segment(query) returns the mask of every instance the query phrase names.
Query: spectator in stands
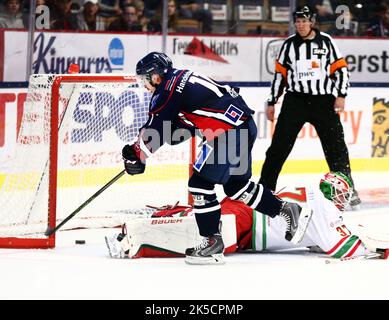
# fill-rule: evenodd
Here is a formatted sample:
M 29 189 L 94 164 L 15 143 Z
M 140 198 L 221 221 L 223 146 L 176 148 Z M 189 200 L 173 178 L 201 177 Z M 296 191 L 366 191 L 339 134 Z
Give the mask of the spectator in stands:
M 145 6 L 149 12 L 150 10 L 152 14 L 156 14 L 155 13 L 158 9 L 160 5 L 161 1 L 162 0 L 144 0 Z
M 145 3 L 141 0 L 136 0 L 134 3 L 134 5 L 136 9 L 136 13 L 139 22 L 142 27 L 142 31 L 145 32 L 151 31 L 149 28 L 150 19 L 147 11 L 145 7 Z
M 212 33 L 212 29 L 213 19 L 212 12 L 209 10 L 203 9 L 200 4 L 199 0 L 177 0 L 179 11 L 179 16 L 185 18 L 199 20 L 202 24 L 202 33 Z
M 136 0 L 135 2 L 134 0 L 134 5 L 136 9 L 136 14 L 138 18 L 139 21 L 142 16 L 144 16 L 148 15 L 145 13 L 147 12 L 145 6 L 144 1 L 140 0 Z
M 99 11 L 101 16 L 107 17 L 111 17 L 118 16 L 122 14 L 122 10 L 120 6 L 119 0 L 100 0 L 99 7 Z
M 120 8 L 123 9 L 128 5 L 133 5 L 135 4 L 135 0 L 120 0 Z
M 387 3 L 387 2 L 382 4 L 381 8 L 379 11 L 379 18 L 378 22 L 374 24 L 369 28 L 365 31 L 367 36 L 382 37 L 389 37 L 389 3 Z
M 16 28 L 20 29 L 25 27 L 22 16 L 22 5 L 21 0 L 6 0 L 4 4 L 4 12 L 0 13 L 0 28 Z
M 70 9 L 71 13 L 77 14 L 81 9 L 80 5 L 77 3 L 72 2 L 70 6 Z
M 36 0 L 35 4 L 36 2 L 36 7 L 40 6 L 41 5 L 47 5 L 47 1 L 45 0 Z
M 350 7 L 357 21 L 361 23 L 366 23 L 370 26 L 378 22 L 378 12 L 381 5 L 383 1 L 381 0 L 359 0 L 357 1 L 353 1 L 353 3 Z
M 178 17 L 177 4 L 175 0 L 172 0 L 168 1 L 168 32 L 177 32 L 177 23 Z
M 316 9 L 317 14 L 316 17 L 316 21 L 319 23 L 325 22 L 323 23 L 334 21 L 335 19 L 334 10 L 333 5 L 330 0 L 308 0 L 310 1 L 305 1 L 305 5 L 307 5 L 312 8 Z
M 178 14 L 176 0 L 169 0 L 168 3 L 168 31 L 169 33 L 173 32 L 177 32 L 177 26 Z M 150 20 L 150 27 L 152 32 L 161 32 L 162 30 L 163 9 L 163 5 L 162 1 L 160 5 L 158 8 L 156 13 L 155 18 Z
M 106 30 L 111 31 L 134 32 L 140 32 L 142 31 L 142 27 L 139 21 L 138 20 L 137 11 L 134 5 L 127 5 L 127 6 L 123 8 L 123 12 L 122 15 L 113 21 L 111 23 Z
M 71 9 L 73 4 L 72 0 L 58 0 L 51 2 L 50 11 L 50 18 L 51 20 L 50 25 L 50 29 L 57 30 L 71 30 L 76 28 L 76 16 L 78 11 L 74 12 L 75 11 Z
M 83 9 L 77 14 L 76 19 L 76 25 L 75 29 L 79 30 L 96 31 L 105 31 L 105 22 L 102 16 L 98 14 L 99 8 L 98 4 L 98 0 L 84 0 Z

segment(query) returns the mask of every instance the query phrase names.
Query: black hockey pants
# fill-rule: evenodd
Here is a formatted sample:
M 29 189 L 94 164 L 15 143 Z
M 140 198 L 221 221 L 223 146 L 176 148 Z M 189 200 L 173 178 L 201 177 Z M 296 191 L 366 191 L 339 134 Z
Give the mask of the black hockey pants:
M 260 182 L 272 190 L 275 190 L 278 177 L 284 163 L 292 150 L 297 137 L 301 129 L 306 122 L 311 123 L 315 128 L 320 139 L 327 163 L 331 171 L 340 171 L 346 175 L 351 179 L 349 156 L 347 147 L 345 143 L 343 129 L 339 116 L 334 110 L 334 106 L 335 97 L 331 95 L 327 95 L 315 96 L 306 94 L 292 93 L 286 93 L 275 129 L 271 144 L 266 153 L 266 158 L 262 168 Z

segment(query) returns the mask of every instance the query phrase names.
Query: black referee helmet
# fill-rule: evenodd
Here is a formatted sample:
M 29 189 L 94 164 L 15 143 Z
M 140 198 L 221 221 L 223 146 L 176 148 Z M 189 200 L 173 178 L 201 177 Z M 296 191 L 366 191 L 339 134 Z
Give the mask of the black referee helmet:
M 297 18 L 306 18 L 310 20 L 311 22 L 315 22 L 316 15 L 313 11 L 309 6 L 301 6 L 303 7 L 298 7 L 294 13 L 293 14 L 293 18 L 295 22 Z

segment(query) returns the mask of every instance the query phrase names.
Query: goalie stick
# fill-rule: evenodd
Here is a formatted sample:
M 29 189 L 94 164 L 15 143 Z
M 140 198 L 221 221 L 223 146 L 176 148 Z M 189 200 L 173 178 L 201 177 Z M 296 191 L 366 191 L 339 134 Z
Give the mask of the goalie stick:
M 357 256 L 345 257 L 337 259 L 338 258 L 332 258 L 324 257 L 326 258 L 325 262 L 326 264 L 330 264 L 344 262 L 356 261 L 367 260 L 372 259 L 379 258 L 383 255 L 380 253 L 371 253 L 369 254 Z
M 125 171 L 126 170 L 123 170 L 113 178 L 100 189 L 89 198 L 75 210 L 69 215 L 58 225 L 54 228 L 48 227 L 45 233 L 46 237 L 51 235 L 57 231 L 68 221 L 72 218 L 85 207 L 91 202 L 105 190 L 115 182 L 122 176 L 124 175 Z

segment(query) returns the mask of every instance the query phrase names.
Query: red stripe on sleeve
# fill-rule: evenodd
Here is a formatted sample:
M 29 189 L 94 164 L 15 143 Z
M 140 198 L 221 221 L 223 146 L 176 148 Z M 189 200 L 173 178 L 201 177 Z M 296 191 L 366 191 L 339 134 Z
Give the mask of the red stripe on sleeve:
M 169 90 L 168 89 L 170 83 L 170 79 L 169 79 L 166 84 L 165 86 L 165 90 Z

